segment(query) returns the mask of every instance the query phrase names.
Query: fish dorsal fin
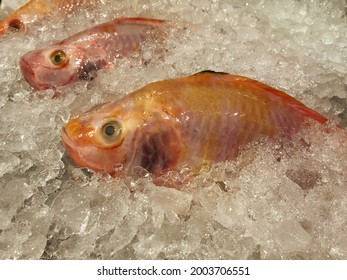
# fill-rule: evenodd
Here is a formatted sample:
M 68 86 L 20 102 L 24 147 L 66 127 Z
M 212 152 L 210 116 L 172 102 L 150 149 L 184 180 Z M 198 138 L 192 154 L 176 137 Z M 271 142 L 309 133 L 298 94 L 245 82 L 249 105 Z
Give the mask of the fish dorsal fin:
M 218 72 L 211 70 L 205 70 L 200 72 L 199 72 L 195 74 L 193 74 L 193 76 L 198 75 L 208 74 L 223 75 L 229 75 L 229 73 L 223 72 Z
M 266 99 L 271 99 L 278 98 L 280 99 L 294 110 L 304 116 L 312 118 L 322 123 L 326 122 L 326 118 L 313 110 L 307 107 L 302 103 L 293 97 L 282 91 L 274 88 L 266 84 L 259 82 L 259 81 L 242 76 L 234 75 L 228 73 L 222 72 L 217 72 L 209 70 L 199 72 L 191 76 L 210 75 L 215 77 L 213 78 L 225 76 L 222 79 L 230 82 L 230 88 L 236 88 L 237 91 L 242 92 L 248 91 L 255 95 L 262 96 L 266 96 Z

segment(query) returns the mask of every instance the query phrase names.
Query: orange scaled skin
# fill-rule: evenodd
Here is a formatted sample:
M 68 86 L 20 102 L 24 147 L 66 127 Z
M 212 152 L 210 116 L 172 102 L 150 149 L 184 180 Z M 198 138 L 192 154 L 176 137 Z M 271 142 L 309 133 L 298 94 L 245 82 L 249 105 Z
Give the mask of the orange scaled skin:
M 0 35 L 3 35 L 9 32 L 26 32 L 28 24 L 32 23 L 48 15 L 52 15 L 60 12 L 67 13 L 73 11 L 76 7 L 88 5 L 94 5 L 101 2 L 101 0 L 31 0 L 23 6 L 11 14 L 6 18 L 0 21 Z
M 141 166 L 157 176 L 169 170 L 176 170 L 186 166 L 192 167 L 193 172 L 198 172 L 203 165 L 235 159 L 240 148 L 262 136 L 281 139 L 288 139 L 304 125 L 307 118 L 324 123 L 327 119 L 286 94 L 259 82 L 243 77 L 209 71 L 205 71 L 188 77 L 161 81 L 150 84 L 94 112 L 90 112 L 69 121 L 63 129 L 63 141 L 68 154 L 78 166 L 114 174 L 114 167 L 122 163 L 125 174 L 131 174 L 134 167 Z M 110 142 L 105 132 L 110 123 L 119 125 L 118 135 Z

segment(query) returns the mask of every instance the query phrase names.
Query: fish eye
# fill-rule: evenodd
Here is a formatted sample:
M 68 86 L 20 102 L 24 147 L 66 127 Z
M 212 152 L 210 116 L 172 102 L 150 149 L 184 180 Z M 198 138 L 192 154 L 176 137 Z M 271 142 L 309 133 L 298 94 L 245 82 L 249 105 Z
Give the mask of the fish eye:
M 50 57 L 53 64 L 58 66 L 61 65 L 66 62 L 67 58 L 66 53 L 64 51 L 60 50 L 53 52 Z
M 116 144 L 119 140 L 121 137 L 122 129 L 121 125 L 118 121 L 112 120 L 103 125 L 101 129 L 102 139 L 105 144 L 109 145 Z
M 23 22 L 18 19 L 14 19 L 10 21 L 8 25 L 9 26 L 9 30 L 14 32 L 18 32 L 23 30 L 24 28 L 24 26 Z

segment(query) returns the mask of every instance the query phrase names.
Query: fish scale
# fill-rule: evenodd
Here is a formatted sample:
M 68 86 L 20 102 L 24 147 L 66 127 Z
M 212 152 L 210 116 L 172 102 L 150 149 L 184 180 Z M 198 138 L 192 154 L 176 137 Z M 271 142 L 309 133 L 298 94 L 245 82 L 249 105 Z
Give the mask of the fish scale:
M 114 166 L 123 165 L 125 174 L 131 174 L 135 166 L 141 166 L 156 175 L 160 175 L 170 170 L 177 170 L 188 165 L 193 172 L 199 172 L 204 165 L 229 160 L 234 160 L 244 146 L 262 137 L 287 141 L 302 127 L 307 125 L 306 118 L 325 124 L 327 119 L 290 96 L 284 93 L 259 82 L 245 77 L 206 71 L 188 77 L 166 80 L 152 83 L 97 110 L 68 121 L 63 130 L 63 141 L 69 155 L 78 166 L 85 167 L 98 171 L 102 170 L 114 175 Z M 105 135 L 105 129 L 108 125 L 117 127 L 116 137 Z

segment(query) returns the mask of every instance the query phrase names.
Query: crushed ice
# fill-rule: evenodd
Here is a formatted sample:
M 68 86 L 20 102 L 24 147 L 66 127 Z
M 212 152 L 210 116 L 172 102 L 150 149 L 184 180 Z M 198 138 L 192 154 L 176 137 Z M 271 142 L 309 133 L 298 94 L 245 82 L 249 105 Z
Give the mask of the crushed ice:
M 99 258 L 134 259 L 347 259 L 347 138 L 345 130 L 328 134 L 315 127 L 301 132 L 298 137 L 311 145 L 302 147 L 300 140 L 283 147 L 266 141 L 250 145 L 235 162 L 217 164 L 195 177 L 191 185 L 180 190 L 159 187 L 143 172 L 136 177 L 123 180 L 104 178 L 74 167 L 64 153 L 60 135 L 61 128 L 68 119 L 98 103 L 110 101 L 150 82 L 163 79 L 188 75 L 207 69 L 245 75 L 282 89 L 345 127 L 347 123 L 346 79 L 347 67 L 347 26 L 344 1 L 265 1 L 259 0 L 241 1 L 178 0 L 126 1 L 119 0 L 91 11 L 86 10 L 64 20 L 46 19 L 52 24 L 36 23 L 30 34 L 23 36 L 10 35 L 0 39 L 0 91 L 0 259 L 95 259 Z M 125 59 L 119 67 L 110 71 L 99 71 L 97 78 L 88 83 L 80 83 L 60 88 L 61 98 L 51 99 L 56 93 L 50 89 L 37 93 L 28 86 L 20 74 L 18 63 L 20 56 L 33 49 L 63 38 L 88 26 L 120 16 L 138 16 L 168 19 L 176 25 L 169 33 L 164 54 L 155 53 L 153 44 L 147 43 L 143 55 Z M 14 1 L 3 1 L 2 17 L 15 8 Z

